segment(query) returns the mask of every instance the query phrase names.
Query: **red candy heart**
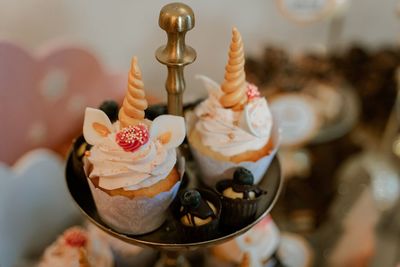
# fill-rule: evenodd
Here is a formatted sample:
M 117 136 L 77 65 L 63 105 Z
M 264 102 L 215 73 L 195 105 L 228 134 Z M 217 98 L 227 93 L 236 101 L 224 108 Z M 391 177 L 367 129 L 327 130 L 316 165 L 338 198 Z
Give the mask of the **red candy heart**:
M 116 135 L 116 142 L 127 152 L 133 152 L 140 148 L 140 147 L 148 142 L 149 138 L 149 132 L 147 126 L 143 124 L 139 124 L 135 126 L 129 126 L 124 128 L 119 132 Z

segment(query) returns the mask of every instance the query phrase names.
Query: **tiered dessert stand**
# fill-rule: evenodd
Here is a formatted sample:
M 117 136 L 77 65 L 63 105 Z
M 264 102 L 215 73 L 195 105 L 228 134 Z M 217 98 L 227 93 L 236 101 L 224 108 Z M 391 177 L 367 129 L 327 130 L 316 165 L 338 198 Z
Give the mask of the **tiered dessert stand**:
M 176 228 L 172 214 L 169 215 L 165 223 L 158 229 L 150 233 L 142 235 L 128 235 L 122 234 L 106 225 L 99 217 L 87 183 L 81 183 L 87 179 L 82 176 L 82 172 L 78 173 L 73 168 L 73 157 L 72 151 L 67 160 L 66 175 L 67 186 L 73 199 L 87 218 L 98 227 L 110 235 L 130 244 L 148 247 L 161 251 L 161 257 L 156 266 L 189 266 L 188 262 L 183 256 L 183 252 L 211 246 L 225 242 L 247 231 L 269 213 L 277 200 L 282 187 L 282 181 L 279 160 L 275 157 L 259 185 L 263 189 L 267 191 L 267 195 L 258 207 L 255 219 L 250 223 L 240 229 L 219 229 L 214 238 L 200 241 L 192 240 L 188 237 L 182 238 Z M 185 45 L 185 34 L 194 27 L 195 21 L 193 11 L 189 6 L 179 3 L 172 3 L 163 7 L 160 13 L 159 26 L 167 32 L 168 38 L 167 44 L 157 49 L 156 56 L 157 60 L 168 67 L 168 77 L 166 83 L 166 87 L 168 94 L 168 113 L 183 116 L 182 94 L 185 88 L 185 83 L 183 71 L 185 65 L 192 63 L 196 57 L 195 49 Z M 196 184 L 196 179 L 191 179 L 189 185 Z M 196 168 L 192 168 L 189 173 L 196 173 Z

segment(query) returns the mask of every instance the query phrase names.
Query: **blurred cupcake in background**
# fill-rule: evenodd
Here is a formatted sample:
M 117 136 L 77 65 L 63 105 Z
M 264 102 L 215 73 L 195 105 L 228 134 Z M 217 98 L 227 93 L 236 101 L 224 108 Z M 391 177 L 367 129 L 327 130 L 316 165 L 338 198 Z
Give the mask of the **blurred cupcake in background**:
M 251 229 L 242 235 L 220 245 L 213 247 L 212 250 L 213 260 L 220 266 L 230 264 L 240 264 L 245 256 L 249 259 L 245 261 L 251 261 L 251 266 L 270 266 L 269 263 L 280 261 L 275 257 L 280 243 L 280 232 L 270 216 L 267 216 Z
M 153 266 L 157 258 L 157 251 L 149 248 L 144 248 L 131 244 L 127 243 L 116 238 L 106 233 L 88 221 L 87 227 L 89 234 L 97 238 L 103 242 L 108 244 L 113 252 L 114 260 L 116 266 Z
M 52 244 L 46 249 L 38 266 L 39 267 L 110 267 L 114 266 L 113 256 L 110 248 L 107 243 L 102 240 L 88 234 L 88 232 L 82 228 L 78 227 L 73 227 L 68 229 Z
M 314 254 L 312 249 L 308 242 L 302 237 L 296 234 L 283 232 L 281 233 L 271 217 L 268 215 L 247 232 L 225 243 L 216 246 L 212 248 L 212 256 L 209 260 L 209 265 L 223 267 L 243 265 L 240 266 L 262 267 L 266 266 L 271 267 L 308 267 L 313 266 L 314 260 Z

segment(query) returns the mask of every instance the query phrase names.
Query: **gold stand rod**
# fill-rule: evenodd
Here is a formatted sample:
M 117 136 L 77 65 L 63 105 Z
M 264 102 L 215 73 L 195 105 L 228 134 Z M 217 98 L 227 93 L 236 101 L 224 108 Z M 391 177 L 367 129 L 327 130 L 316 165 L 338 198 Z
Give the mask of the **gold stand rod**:
M 159 62 L 167 66 L 168 70 L 168 75 L 165 85 L 168 95 L 168 114 L 183 116 L 183 93 L 185 89 L 184 68 L 187 65 L 193 62 L 196 58 L 196 53 L 194 49 L 185 44 L 185 38 L 186 32 L 190 30 L 194 27 L 195 23 L 194 13 L 190 7 L 182 3 L 171 3 L 163 7 L 160 12 L 159 21 L 159 26 L 166 31 L 168 40 L 166 45 L 157 49 L 156 53 L 156 57 Z

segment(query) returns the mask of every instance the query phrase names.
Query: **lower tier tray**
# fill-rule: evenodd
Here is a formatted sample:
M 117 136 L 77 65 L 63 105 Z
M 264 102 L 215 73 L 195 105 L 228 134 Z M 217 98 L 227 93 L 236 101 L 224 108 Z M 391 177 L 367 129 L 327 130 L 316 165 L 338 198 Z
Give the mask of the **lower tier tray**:
M 175 220 L 171 212 L 163 225 L 156 230 L 150 233 L 142 235 L 125 235 L 114 230 L 104 223 L 100 218 L 93 200 L 87 180 L 82 171 L 74 171 L 73 164 L 73 155 L 70 153 L 67 160 L 66 173 L 66 181 L 68 189 L 73 199 L 86 217 L 102 230 L 115 237 L 128 243 L 143 246 L 151 247 L 157 249 L 176 250 L 191 249 L 215 245 L 219 243 L 225 242 L 247 231 L 269 213 L 276 202 L 282 187 L 281 167 L 277 157 L 274 158 L 268 170 L 259 184 L 260 187 L 268 193 L 258 207 L 255 219 L 247 225 L 239 229 L 228 229 L 230 228 L 218 229 L 214 238 L 200 241 L 193 240 L 189 237 L 182 238 L 181 234 L 176 228 Z M 194 165 L 193 169 L 197 167 L 193 164 L 188 164 L 189 168 Z M 195 169 L 190 171 L 195 174 Z

